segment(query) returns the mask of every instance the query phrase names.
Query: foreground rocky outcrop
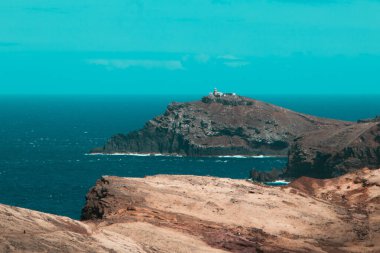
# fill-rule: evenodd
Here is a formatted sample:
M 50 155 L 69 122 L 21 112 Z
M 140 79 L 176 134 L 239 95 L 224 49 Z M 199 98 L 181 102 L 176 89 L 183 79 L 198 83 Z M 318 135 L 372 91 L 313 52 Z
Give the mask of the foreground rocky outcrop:
M 235 252 L 376 252 L 380 250 L 380 170 L 369 170 L 365 169 L 336 179 L 324 180 L 301 178 L 295 181 L 288 187 L 276 188 L 253 184 L 247 181 L 205 177 L 183 176 L 158 176 L 141 179 L 131 178 L 103 177 L 87 195 L 87 203 L 82 213 L 82 219 L 108 224 L 121 230 L 120 223 L 146 223 L 162 228 L 174 230 L 198 238 L 213 248 Z
M 113 136 L 103 147 L 94 149 L 91 153 L 150 153 L 173 154 L 192 156 L 241 155 L 287 155 L 288 149 L 295 137 L 312 131 L 352 125 L 355 123 L 320 118 L 299 113 L 270 104 L 244 97 L 233 95 L 218 97 L 211 95 L 205 97 L 200 101 L 184 103 L 174 103 L 169 105 L 165 113 L 147 122 L 142 130 L 132 132 L 126 135 L 120 134 Z
M 243 180 L 190 176 L 169 176 L 165 175 L 141 178 L 102 177 L 88 193 L 86 205 L 83 209 L 81 222 L 62 217 L 19 208 L 0 205 L 0 252 L 177 252 L 302 252 L 380 252 L 380 170 L 364 169 L 335 179 L 321 180 L 303 177 L 293 182 L 288 187 L 268 187 Z
M 0 204 L 0 252 L 5 253 L 21 252 L 30 253 L 44 252 L 55 253 L 69 252 L 70 253 L 88 252 L 95 253 L 139 253 L 162 252 L 175 252 L 220 253 L 224 251 L 213 248 L 209 246 L 204 242 L 197 238 L 177 231 L 139 222 L 114 224 L 91 222 L 80 222 L 64 217 L 42 213 L 21 208 L 6 206 Z
M 95 230 L 95 227 L 91 224 L 87 224 L 64 217 L 39 212 L 26 209 L 7 206 L 0 204 L 0 252 L 4 253 L 13 252 L 103 252 L 127 252 L 131 253 L 144 252 L 141 247 L 129 238 L 117 234 L 107 233 Z
M 366 166 L 370 168 L 380 168 L 380 123 L 374 120 L 364 123 L 331 129 L 326 129 L 317 131 L 303 135 L 295 140 L 290 149 L 288 167 L 284 177 L 291 177 L 296 178 L 300 176 L 307 176 L 319 178 L 329 178 L 342 175 L 348 172 L 362 168 Z

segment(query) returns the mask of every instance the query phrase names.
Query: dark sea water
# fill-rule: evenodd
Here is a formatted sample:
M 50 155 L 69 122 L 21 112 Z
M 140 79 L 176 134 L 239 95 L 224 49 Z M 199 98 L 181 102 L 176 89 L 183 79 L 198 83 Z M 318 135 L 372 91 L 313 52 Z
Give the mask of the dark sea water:
M 91 148 L 102 145 L 108 137 L 116 133 L 125 133 L 142 127 L 147 120 L 164 112 L 168 103 L 174 101 L 190 101 L 199 99 L 199 96 L 171 96 L 165 97 L 147 96 L 143 97 L 121 96 L 1 96 L 0 100 L 0 203 L 18 206 L 71 217 L 78 218 L 88 190 L 101 175 L 112 175 L 134 177 L 158 174 L 183 174 L 206 175 L 235 178 L 247 178 L 251 168 L 266 170 L 284 167 L 287 161 L 283 158 L 197 158 L 163 157 L 105 156 L 91 156 L 85 155 Z M 380 113 L 380 96 L 256 96 L 256 98 L 302 112 L 320 116 L 348 120 L 372 117 Z

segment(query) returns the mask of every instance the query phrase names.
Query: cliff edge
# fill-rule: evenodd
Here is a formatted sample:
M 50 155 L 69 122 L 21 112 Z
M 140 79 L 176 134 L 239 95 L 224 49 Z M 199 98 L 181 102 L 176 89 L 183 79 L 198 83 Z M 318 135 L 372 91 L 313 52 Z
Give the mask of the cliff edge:
M 296 112 L 270 104 L 233 94 L 221 94 L 215 93 L 205 97 L 200 101 L 181 103 L 173 103 L 167 107 L 165 113 L 147 122 L 142 129 L 125 135 L 119 134 L 111 137 L 103 147 L 94 149 L 91 153 L 153 153 L 195 156 L 240 155 L 279 155 L 286 156 L 293 139 L 302 134 L 317 130 L 348 126 L 355 123 L 320 118 Z
M 307 176 L 319 178 L 328 178 L 335 177 L 365 167 L 375 169 L 380 167 L 380 123 L 375 121 L 364 123 L 351 125 L 334 129 L 326 129 L 305 134 L 296 139 L 290 148 L 288 166 L 285 176 L 296 178 L 302 176 Z
M 302 177 L 286 187 L 270 187 L 251 183 L 247 181 L 208 177 L 188 176 L 172 176 L 164 175 L 141 178 L 104 177 L 88 192 L 86 205 L 82 212 L 82 219 L 103 224 L 110 224 L 109 229 L 117 229 L 123 231 L 124 224 L 147 224 L 197 238 L 212 248 L 230 252 L 378 252 L 380 248 L 380 170 L 363 169 L 335 179 L 322 180 Z M 137 231 L 133 230 L 128 232 L 133 237 L 139 237 Z
M 351 252 L 369 253 L 380 252 L 380 169 L 375 170 L 363 169 L 337 178 L 325 180 L 303 177 L 296 180 L 286 187 L 271 187 L 252 183 L 248 181 L 209 177 L 160 175 L 143 178 L 124 178 L 108 176 L 102 177 L 88 193 L 86 204 L 82 212 L 82 221 L 76 221 L 68 218 L 25 209 L 0 205 L 0 252 L 99 252 L 162 253 L 174 252 L 178 253 L 267 252 L 295 252 L 299 253 L 330 252 Z

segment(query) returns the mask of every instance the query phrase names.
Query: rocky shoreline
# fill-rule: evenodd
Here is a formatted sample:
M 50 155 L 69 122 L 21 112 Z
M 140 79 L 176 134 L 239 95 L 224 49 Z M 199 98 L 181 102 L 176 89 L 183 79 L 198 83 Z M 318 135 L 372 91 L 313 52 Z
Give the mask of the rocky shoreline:
M 184 157 L 184 155 L 182 155 L 174 153 L 132 153 L 127 152 L 123 153 L 90 153 L 85 155 L 100 156 L 141 156 L 145 157 L 148 156 L 169 157 Z M 218 158 L 285 158 L 289 156 L 285 155 L 272 155 L 270 156 L 258 155 L 211 155 L 209 156 L 200 156 L 202 157 L 206 157 L 213 158 L 217 157 Z
M 260 155 L 271 156 L 286 156 L 294 138 L 314 130 L 327 129 L 350 125 L 354 123 L 316 117 L 291 111 L 287 109 L 249 98 L 235 95 L 216 97 L 209 95 L 199 101 L 183 103 L 173 103 L 169 105 L 165 113 L 147 122 L 142 129 L 126 134 L 118 134 L 110 138 L 103 147 L 95 148 L 90 152 L 107 154 L 118 153 L 149 153 L 172 154 L 187 156 L 223 156 L 227 155 L 256 156 Z
M 0 252 L 138 252 L 142 253 L 165 252 L 183 253 L 188 252 L 348 252 L 380 252 L 380 170 L 362 169 L 337 178 L 325 180 L 302 177 L 284 187 L 270 187 L 246 181 L 212 177 L 159 175 L 143 178 L 123 178 L 107 176 L 100 179 L 87 195 L 86 204 L 82 211 L 82 221 L 77 221 L 64 217 L 42 213 L 25 209 L 0 205 Z
M 143 129 L 126 134 L 118 134 L 110 138 L 103 147 L 93 149 L 91 152 L 95 154 L 126 154 L 130 153 L 142 155 L 155 154 L 182 156 L 203 156 L 207 157 L 224 156 L 287 156 L 289 161 L 285 171 L 279 178 L 294 179 L 301 176 L 307 176 L 319 178 L 332 178 L 363 167 L 376 168 L 380 167 L 380 128 L 379 117 L 351 122 L 320 118 L 296 112 L 270 104 L 252 99 L 235 95 L 216 97 L 211 94 L 198 101 L 185 103 L 174 103 L 169 105 L 165 113 L 147 122 Z M 261 173 L 260 178 L 273 177 Z
M 270 252 L 333 252 L 365 252 L 372 253 L 380 252 L 380 125 L 379 120 L 363 120 L 357 123 L 323 119 L 298 113 L 262 102 L 234 95 L 215 97 L 211 95 L 197 102 L 172 104 L 164 114 L 148 122 L 143 129 L 126 135 L 120 134 L 111 138 L 104 147 L 94 149 L 91 154 L 118 155 L 143 155 L 218 156 L 289 156 L 288 166 L 282 171 L 261 172 L 252 170 L 251 179 L 262 182 L 289 178 L 296 179 L 286 186 L 273 187 L 246 180 L 196 176 L 160 175 L 141 178 L 127 178 L 103 176 L 87 194 L 80 221 L 73 220 L 68 218 L 0 204 L 0 252 L 104 252 L 163 253 Z

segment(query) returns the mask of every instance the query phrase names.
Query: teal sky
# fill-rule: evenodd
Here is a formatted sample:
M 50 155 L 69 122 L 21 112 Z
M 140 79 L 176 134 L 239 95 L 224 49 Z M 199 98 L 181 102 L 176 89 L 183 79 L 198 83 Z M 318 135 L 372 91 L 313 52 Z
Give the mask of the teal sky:
M 380 0 L 169 0 L 111 0 L 107 1 L 91 0 L 0 0 L 0 94 L 203 94 L 217 86 L 220 90 L 244 94 L 359 94 L 380 94 Z

